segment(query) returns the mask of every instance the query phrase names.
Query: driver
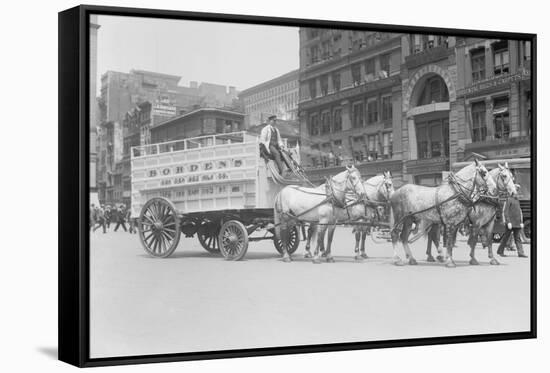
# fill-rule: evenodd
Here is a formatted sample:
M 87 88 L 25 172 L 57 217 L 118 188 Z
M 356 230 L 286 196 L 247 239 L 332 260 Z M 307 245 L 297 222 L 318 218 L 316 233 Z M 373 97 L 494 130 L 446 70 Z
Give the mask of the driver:
M 283 175 L 284 168 L 282 158 L 281 151 L 285 149 L 279 130 L 277 127 L 277 119 L 276 115 L 271 115 L 268 119 L 268 123 L 262 130 L 260 134 L 260 151 L 262 156 L 267 159 L 272 159 L 276 164 L 280 175 Z

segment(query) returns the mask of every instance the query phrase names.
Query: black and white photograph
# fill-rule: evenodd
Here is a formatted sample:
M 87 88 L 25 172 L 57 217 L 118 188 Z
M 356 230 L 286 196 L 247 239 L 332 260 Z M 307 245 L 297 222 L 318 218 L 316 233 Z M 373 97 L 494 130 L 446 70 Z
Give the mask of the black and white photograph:
M 493 38 L 432 33 L 320 27 L 305 27 L 94 14 L 89 17 L 89 204 L 89 358 L 217 351 L 521 332 L 531 331 L 532 179 L 532 39 Z

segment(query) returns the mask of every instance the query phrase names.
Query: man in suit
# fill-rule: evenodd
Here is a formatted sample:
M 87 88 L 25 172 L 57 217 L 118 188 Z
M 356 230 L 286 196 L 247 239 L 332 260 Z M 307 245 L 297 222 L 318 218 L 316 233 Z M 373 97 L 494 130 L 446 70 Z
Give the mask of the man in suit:
M 505 256 L 504 251 L 506 245 L 509 239 L 511 234 L 513 234 L 515 244 L 517 249 L 518 257 L 527 258 L 523 250 L 520 232 L 523 228 L 523 218 L 517 194 L 515 194 L 508 197 L 502 210 L 503 220 L 502 220 L 506 227 L 506 229 L 501 239 L 497 252 L 497 254 L 503 257 Z
M 281 153 L 281 151 L 285 149 L 279 130 L 276 126 L 277 122 L 277 118 L 274 114 L 268 118 L 268 123 L 262 130 L 260 134 L 260 150 L 262 157 L 274 160 L 281 175 L 283 174 L 284 168 Z

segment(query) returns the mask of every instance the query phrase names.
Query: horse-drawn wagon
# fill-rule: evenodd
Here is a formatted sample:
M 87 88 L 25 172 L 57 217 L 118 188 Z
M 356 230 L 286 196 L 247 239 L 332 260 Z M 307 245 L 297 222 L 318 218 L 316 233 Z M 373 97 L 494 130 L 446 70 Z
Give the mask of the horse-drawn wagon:
M 169 257 L 175 250 L 182 234 L 188 237 L 196 236 L 202 247 L 212 253 L 221 253 L 227 260 L 240 260 L 245 256 L 250 241 L 272 240 L 276 249 L 280 252 L 280 241 L 274 236 L 273 211 L 273 200 L 281 188 L 282 177 L 272 173 L 273 167 L 260 158 L 258 136 L 244 132 L 234 132 L 186 139 L 177 141 L 134 147 L 131 154 L 132 180 L 132 216 L 138 218 L 140 240 L 146 252 L 155 257 Z M 295 252 L 300 241 L 299 226 L 291 230 L 289 251 Z M 294 182 L 301 182 L 298 177 Z

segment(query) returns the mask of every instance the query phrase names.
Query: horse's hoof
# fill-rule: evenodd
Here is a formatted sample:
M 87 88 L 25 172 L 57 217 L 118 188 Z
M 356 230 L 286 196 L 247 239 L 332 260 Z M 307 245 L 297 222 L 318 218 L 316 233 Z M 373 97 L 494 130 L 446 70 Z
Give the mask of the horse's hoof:
M 305 254 L 304 257 L 305 258 L 307 259 L 312 258 L 312 254 L 308 252 L 308 253 Z
M 283 257 L 283 262 L 288 263 L 290 263 L 292 261 L 290 257 Z
M 394 261 L 394 265 L 399 266 L 405 266 L 406 264 L 407 263 L 401 260 L 397 260 L 399 261 Z
M 445 262 L 445 258 L 441 255 L 439 255 L 436 257 L 437 261 L 439 261 L 441 263 Z
M 326 257 L 327 264 L 328 263 L 334 263 L 335 261 L 333 257 Z
M 430 254 L 427 258 L 427 261 L 430 262 L 435 262 L 435 260 L 433 256 L 431 255 Z
M 368 259 L 368 255 L 367 254 L 363 252 L 362 254 L 361 252 L 361 257 L 364 259 Z
M 363 259 L 360 255 L 356 255 L 355 257 L 355 261 L 360 262 L 364 261 L 363 260 Z
M 416 260 L 414 259 L 416 258 L 410 257 L 409 260 L 409 265 L 416 265 L 418 264 Z
M 326 252 L 323 252 L 321 255 L 321 257 L 326 258 L 327 255 Z
M 490 264 L 493 265 L 498 265 L 500 264 L 496 258 L 492 258 L 490 261 Z
M 317 257 L 313 259 L 312 262 L 314 264 L 321 264 L 321 260 Z
M 479 265 L 479 263 L 475 258 L 471 258 L 469 262 L 470 265 Z
M 401 258 L 398 256 L 394 256 L 393 255 L 392 260 L 394 263 L 401 262 Z
M 446 267 L 449 268 L 454 268 L 456 267 L 456 263 L 455 265 L 454 261 L 450 261 L 446 263 Z

